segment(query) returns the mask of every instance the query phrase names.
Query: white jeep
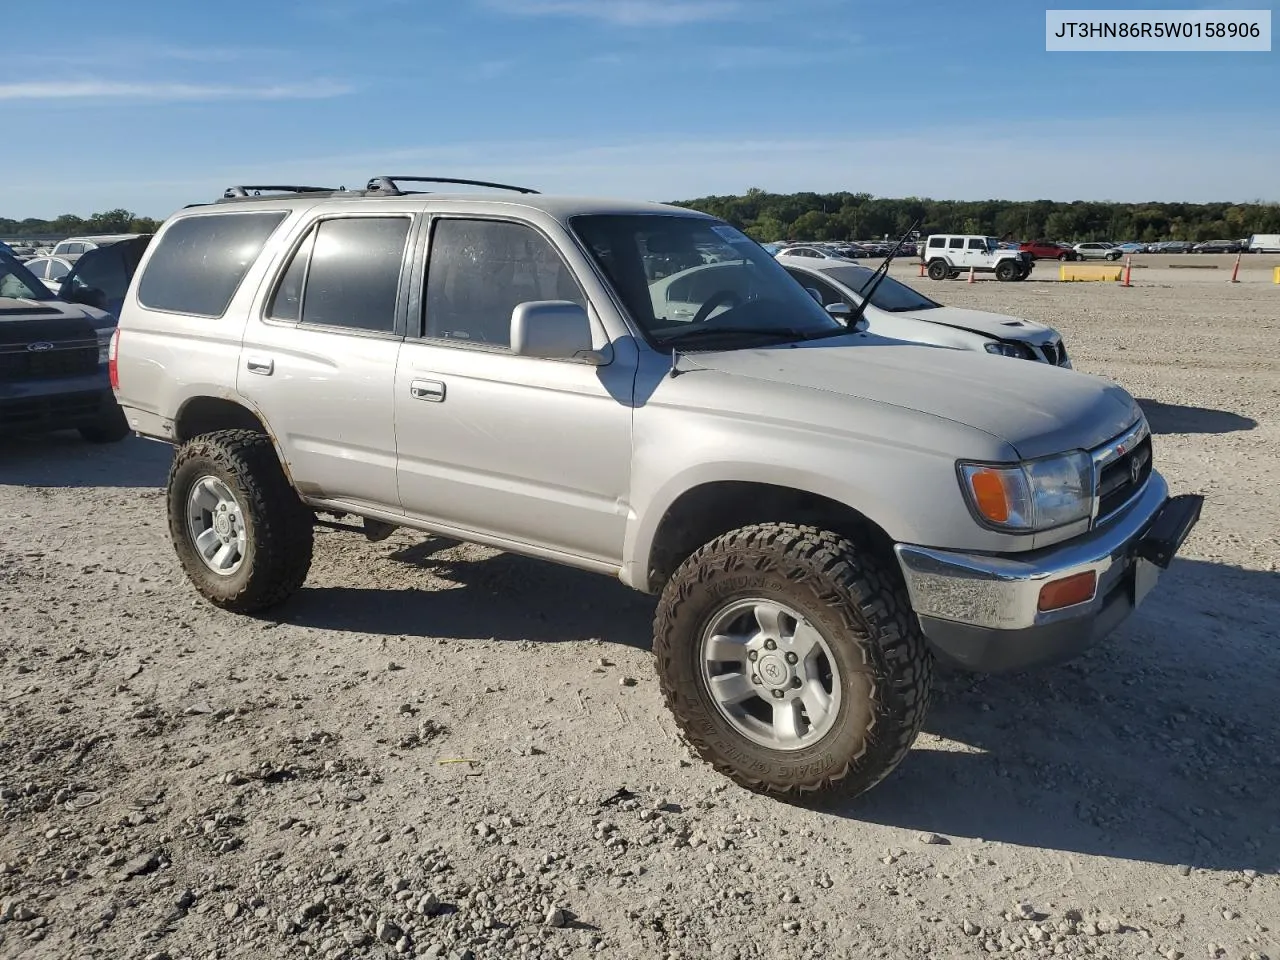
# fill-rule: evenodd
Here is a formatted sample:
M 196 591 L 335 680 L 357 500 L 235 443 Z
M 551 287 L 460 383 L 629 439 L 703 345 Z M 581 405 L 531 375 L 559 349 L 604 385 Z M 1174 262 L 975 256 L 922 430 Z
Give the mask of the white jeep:
M 1020 281 L 1029 276 L 1034 266 L 1034 259 L 1030 253 L 1017 250 L 1001 249 L 996 238 L 974 235 L 930 235 L 921 255 L 932 280 L 953 279 L 970 270 L 980 273 L 994 273 L 1000 281 Z

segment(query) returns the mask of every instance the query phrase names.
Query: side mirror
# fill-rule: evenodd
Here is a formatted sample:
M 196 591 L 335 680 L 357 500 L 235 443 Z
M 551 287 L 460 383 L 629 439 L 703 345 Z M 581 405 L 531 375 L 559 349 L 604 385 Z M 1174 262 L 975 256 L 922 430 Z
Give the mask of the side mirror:
M 89 306 L 105 311 L 108 307 L 106 293 L 99 288 L 72 285 L 69 290 L 64 283 L 64 299 L 70 302 Z
M 549 359 L 578 359 L 597 364 L 605 363 L 605 357 L 593 347 L 591 324 L 587 312 L 582 306 L 571 301 L 553 300 L 525 302 L 516 306 L 512 312 L 510 335 L 511 349 L 516 355 Z
M 837 301 L 830 304 L 826 305 L 825 309 L 827 313 L 836 319 L 847 325 L 848 319 L 853 314 L 853 309 L 848 303 Z

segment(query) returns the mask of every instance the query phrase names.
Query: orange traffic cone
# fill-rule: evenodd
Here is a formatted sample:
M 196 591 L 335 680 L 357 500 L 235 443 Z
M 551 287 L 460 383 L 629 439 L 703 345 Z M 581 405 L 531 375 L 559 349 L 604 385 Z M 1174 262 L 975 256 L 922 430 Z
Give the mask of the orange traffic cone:
M 925 264 L 923 260 L 919 264 L 919 277 L 923 277 L 926 276 L 926 271 Z
M 967 282 L 972 285 L 975 281 L 975 269 L 971 266 L 969 273 Z
M 1127 256 L 1126 260 L 1123 278 L 1122 287 L 1132 287 L 1131 278 L 1131 256 Z
M 1240 266 L 1242 254 L 1238 252 L 1237 258 L 1234 264 L 1232 275 L 1229 282 L 1234 283 L 1240 282 L 1238 279 L 1238 274 Z

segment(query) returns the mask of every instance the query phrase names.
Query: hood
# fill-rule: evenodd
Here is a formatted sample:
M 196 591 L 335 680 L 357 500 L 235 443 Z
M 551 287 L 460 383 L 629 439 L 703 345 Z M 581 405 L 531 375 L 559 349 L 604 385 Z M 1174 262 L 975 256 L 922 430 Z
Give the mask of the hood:
M 1075 449 L 1091 449 L 1120 434 L 1141 415 L 1135 400 L 1122 388 L 1104 379 L 1038 363 L 1018 363 L 984 353 L 894 342 L 872 337 L 850 336 L 787 347 L 701 353 L 692 358 L 697 365 L 731 375 L 838 394 L 915 411 L 978 429 L 1011 445 L 1022 458 L 1031 459 Z
M 88 321 L 97 329 L 115 326 L 115 318 L 109 313 L 86 305 L 74 304 L 59 300 L 48 300 L 42 301 L 14 298 L 0 297 L 0 323 L 11 321 L 24 321 L 56 319 L 80 319 Z
M 939 324 L 988 336 L 994 339 L 1019 340 L 1039 344 L 1060 338 L 1055 329 L 1031 320 L 981 311 L 948 306 L 912 312 L 893 312 L 890 316 L 907 318 Z

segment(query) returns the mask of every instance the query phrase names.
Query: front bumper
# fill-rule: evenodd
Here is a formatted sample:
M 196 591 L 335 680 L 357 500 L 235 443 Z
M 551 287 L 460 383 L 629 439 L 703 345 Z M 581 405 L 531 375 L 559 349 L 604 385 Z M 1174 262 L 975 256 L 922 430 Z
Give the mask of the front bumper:
M 1046 549 L 1018 555 L 972 555 L 901 544 L 895 547 L 914 609 L 930 645 L 944 658 L 981 672 L 1001 672 L 1069 659 L 1105 637 L 1138 606 L 1198 520 L 1203 498 L 1195 495 L 1169 498 L 1167 485 L 1159 474 L 1153 472 L 1139 498 L 1124 512 L 1091 533 Z M 1040 591 L 1046 583 L 1091 571 L 1097 576 L 1097 588 L 1091 601 L 1044 613 L 1039 608 Z
M 92 424 L 108 416 L 116 405 L 105 366 L 101 365 L 97 373 L 81 376 L 14 382 L 0 382 L 0 434 L 25 434 L 72 428 Z

